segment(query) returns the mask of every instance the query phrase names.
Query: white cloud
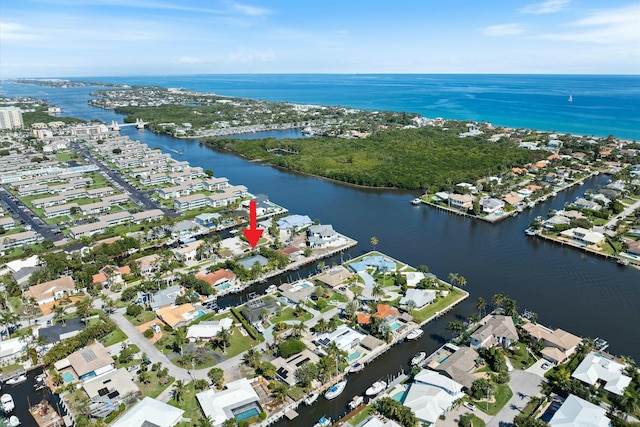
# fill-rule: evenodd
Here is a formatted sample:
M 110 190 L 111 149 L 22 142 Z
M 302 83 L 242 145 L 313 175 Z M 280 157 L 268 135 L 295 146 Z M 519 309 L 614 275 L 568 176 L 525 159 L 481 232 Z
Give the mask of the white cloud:
M 261 8 L 232 2 L 230 4 L 233 9 L 245 15 L 252 16 L 261 16 L 266 15 L 272 13 L 267 9 Z
M 481 30 L 484 35 L 491 36 L 507 36 L 523 34 L 525 31 L 525 27 L 523 24 L 515 23 L 511 23 L 507 24 L 499 24 L 482 28 Z
M 620 8 L 605 10 L 601 10 L 590 12 L 586 17 L 570 23 L 568 25 L 569 30 L 564 32 L 541 34 L 538 38 L 554 40 L 571 41 L 599 44 L 606 44 L 610 45 L 630 43 L 631 48 L 637 48 L 640 37 L 640 3 L 633 5 Z
M 30 32 L 22 25 L 18 23 L 12 22 L 0 22 L 0 39 L 4 41 L 15 40 L 34 40 L 42 38 Z
M 546 0 L 548 1 L 528 5 L 519 10 L 521 13 L 536 14 L 546 14 L 555 13 L 560 11 L 564 9 L 570 2 L 570 0 Z
M 179 58 L 178 62 L 182 64 L 194 65 L 197 64 L 201 63 L 203 61 L 199 58 L 190 56 L 183 56 Z
M 264 51 L 260 51 L 253 49 L 242 49 L 242 50 L 231 54 L 228 58 L 227 62 L 231 64 L 237 64 L 239 63 L 244 64 L 262 62 L 270 62 L 275 58 L 275 54 L 272 49 L 268 49 Z

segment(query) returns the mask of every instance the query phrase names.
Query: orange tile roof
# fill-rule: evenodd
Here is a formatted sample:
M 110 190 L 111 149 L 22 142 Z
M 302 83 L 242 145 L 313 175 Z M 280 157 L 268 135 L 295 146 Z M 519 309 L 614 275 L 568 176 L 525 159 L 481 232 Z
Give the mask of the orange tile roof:
M 195 277 L 205 281 L 211 285 L 213 285 L 221 280 L 226 279 L 230 280 L 236 277 L 235 274 L 225 269 L 220 269 L 214 272 L 210 272 L 204 275 L 200 274 Z
M 534 164 L 535 167 L 542 168 L 547 166 L 547 164 L 543 161 L 539 161 Z
M 173 328 L 180 323 L 188 321 L 188 319 L 183 315 L 194 310 L 193 304 L 188 303 L 175 307 L 165 307 L 161 308 L 156 311 L 157 316 L 168 325 Z
M 370 324 L 370 317 L 372 316 L 383 319 L 389 316 L 399 316 L 399 311 L 394 307 L 388 304 L 378 304 L 376 313 L 372 315 L 364 313 L 359 313 L 357 316 L 357 320 L 359 324 Z
M 551 160 L 560 159 L 560 156 L 556 153 L 557 154 L 553 154 L 547 157 L 547 160 Z

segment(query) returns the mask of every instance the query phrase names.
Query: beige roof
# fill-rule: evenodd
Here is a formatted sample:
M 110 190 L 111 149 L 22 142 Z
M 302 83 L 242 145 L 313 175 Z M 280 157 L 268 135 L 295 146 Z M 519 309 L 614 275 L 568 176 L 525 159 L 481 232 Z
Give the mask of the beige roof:
M 534 338 L 545 341 L 548 346 L 555 347 L 563 351 L 569 350 L 577 346 L 582 340 L 581 338 L 576 336 L 561 329 L 552 330 L 541 325 L 528 322 L 521 327 L 530 334 Z
M 186 322 L 190 319 L 184 315 L 194 310 L 193 304 L 188 303 L 175 307 L 165 307 L 161 308 L 156 311 L 157 316 L 168 325 L 173 328 L 177 326 L 182 322 Z
M 114 370 L 98 377 L 84 382 L 82 386 L 89 397 L 91 398 L 99 395 L 99 391 L 105 388 L 109 391 L 118 391 L 121 397 L 126 396 L 130 394 L 139 392 L 139 388 L 135 384 L 131 375 L 126 369 L 123 368 Z
M 483 343 L 485 340 L 491 336 L 498 337 L 504 337 L 513 340 L 517 340 L 518 336 L 517 331 L 513 322 L 513 319 L 509 316 L 496 315 L 491 318 L 482 326 L 471 335 L 471 338 L 479 341 Z
M 139 266 L 141 271 L 147 270 L 161 258 L 158 254 L 152 254 L 140 258 L 135 261 L 139 264 Z
M 327 271 L 316 277 L 316 279 L 321 281 L 334 288 L 340 285 L 347 279 L 354 274 L 341 266 L 334 268 Z
M 25 296 L 32 297 L 37 301 L 41 301 L 53 297 L 56 292 L 65 291 L 75 291 L 75 285 L 72 276 L 65 276 L 60 278 L 47 282 L 32 286 L 25 292 Z
M 100 342 L 94 342 L 94 343 L 69 355 L 67 358 L 78 377 L 80 377 L 94 371 L 114 363 L 113 359 L 105 347 Z

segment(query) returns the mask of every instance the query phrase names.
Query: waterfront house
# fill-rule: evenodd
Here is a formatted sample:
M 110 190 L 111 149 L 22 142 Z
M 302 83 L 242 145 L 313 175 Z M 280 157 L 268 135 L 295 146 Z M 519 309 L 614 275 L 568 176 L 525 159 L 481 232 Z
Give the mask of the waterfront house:
M 200 312 L 195 310 L 192 304 L 188 303 L 177 306 L 168 306 L 160 308 L 156 312 L 157 317 L 173 329 L 183 326 L 185 326 L 200 315 Z
M 289 284 L 290 283 L 285 283 L 279 286 L 278 290 L 279 289 L 283 297 L 285 297 L 290 303 L 295 304 L 299 304 L 311 297 L 315 290 L 315 286 L 310 282 L 306 280 L 301 281 L 297 282 Z
M 182 295 L 184 289 L 179 285 L 173 285 L 173 286 L 160 290 L 152 295 L 149 304 L 152 310 L 156 310 L 160 308 L 170 306 L 174 304 L 178 296 Z
M 543 358 L 553 363 L 560 364 L 567 360 L 570 355 L 574 353 L 577 347 L 582 341 L 582 339 L 572 334 L 561 329 L 552 330 L 542 325 L 530 322 L 526 322 L 521 328 L 529 335 L 531 339 L 541 340 L 545 346 L 542 351 Z
M 85 392 L 91 401 L 95 403 L 102 402 L 108 400 L 111 407 L 111 411 L 106 408 L 99 409 L 107 409 L 105 412 L 112 412 L 122 402 L 133 395 L 139 394 L 140 391 L 131 374 L 126 369 L 122 368 L 109 371 L 108 373 L 96 377 L 90 378 L 83 382 L 82 386 Z
M 262 409 L 259 403 L 259 398 L 251 383 L 248 379 L 243 378 L 227 384 L 225 390 L 215 392 L 211 389 L 206 390 L 201 392 L 196 395 L 198 402 L 205 416 L 211 420 L 212 425 L 216 427 L 221 426 L 228 419 L 244 419 L 249 412 L 252 415 L 259 415 Z
M 348 352 L 359 345 L 362 340 L 367 336 L 351 328 L 344 324 L 341 324 L 335 331 L 318 334 L 314 339 L 315 343 L 325 349 L 329 346 L 331 342 L 335 342 L 338 348 Z
M 504 195 L 502 199 L 508 204 L 514 207 L 518 206 L 523 203 L 524 198 L 520 195 L 514 192 L 510 192 L 505 195 Z
M 331 246 L 335 246 L 337 244 L 341 244 L 343 239 L 340 236 L 329 223 L 325 225 L 312 225 L 307 228 L 307 242 L 310 248 L 319 248 Z
M 21 357 L 26 349 L 27 343 L 22 336 L 18 337 L 0 341 L 0 362 L 5 362 L 6 360 L 8 364 L 11 364 L 13 359 Z
M 497 315 L 493 315 L 479 328 L 471 335 L 471 342 L 470 346 L 475 349 L 491 347 L 495 345 L 499 345 L 506 349 L 510 347 L 512 343 L 518 341 L 518 334 L 511 316 Z
M 63 359 L 55 364 L 56 369 L 60 370 L 68 366 L 72 368 L 76 377 L 81 380 L 101 375 L 115 369 L 115 363 L 108 351 L 100 342 L 95 342 L 73 353 L 66 357 L 66 364 Z
M 260 322 L 265 315 L 269 316 L 279 311 L 280 306 L 275 300 L 268 298 L 260 298 L 262 299 L 253 300 L 246 303 L 244 307 L 240 310 L 242 314 L 249 323 L 254 324 Z
M 216 226 L 220 222 L 221 214 L 217 213 L 204 213 L 196 216 L 194 219 L 196 223 L 202 226 L 209 227 Z
M 400 315 L 399 310 L 392 306 L 388 304 L 377 304 L 376 312 L 372 314 L 364 313 L 357 313 L 357 320 L 358 324 L 366 325 L 370 324 L 371 317 L 375 317 L 380 319 L 386 322 L 392 322 L 397 319 Z
M 597 245 L 601 243 L 604 239 L 604 235 L 601 233 L 579 227 L 573 228 L 560 232 L 561 236 L 565 237 L 583 245 Z
M 410 288 L 414 288 L 417 287 L 420 282 L 426 277 L 424 273 L 420 272 L 402 272 L 401 274 L 405 276 L 407 286 Z
M 449 194 L 448 202 L 450 207 L 457 209 L 464 210 L 468 210 L 473 208 L 474 197 L 468 194 L 455 194 L 451 193 L 453 194 Z
M 38 304 L 40 305 L 64 298 L 66 296 L 75 294 L 77 291 L 75 284 L 71 276 L 63 276 L 63 277 L 36 285 L 31 286 L 24 294 L 27 297 L 33 297 Z
M 196 278 L 203 280 L 210 284 L 212 288 L 216 288 L 219 291 L 235 286 L 237 277 L 234 273 L 228 270 L 224 269 L 219 269 L 214 272 L 209 272 L 206 274 L 202 274 L 196 275 Z
M 397 267 L 396 263 L 389 259 L 381 255 L 370 255 L 365 257 L 358 261 L 352 262 L 348 264 L 349 268 L 356 273 L 365 272 L 369 269 L 373 269 L 380 273 L 387 272 L 385 273 L 395 272 Z
M 305 348 L 303 351 L 292 356 L 287 359 L 280 357 L 278 357 L 270 362 L 276 367 L 276 377 L 281 381 L 292 387 L 297 384 L 296 372 L 304 363 L 317 363 L 320 358 L 315 353 Z
M 281 218 L 277 220 L 277 225 L 280 230 L 288 230 L 295 231 L 303 229 L 308 227 L 314 223 L 307 215 L 299 215 L 295 214 L 293 215 L 289 215 L 285 217 Z
M 424 289 L 408 288 L 404 296 L 400 299 L 399 304 L 406 307 L 409 301 L 413 301 L 415 304 L 415 308 L 419 310 L 431 303 L 435 300 L 436 296 L 436 291 Z
M 478 352 L 469 347 L 459 347 L 449 344 L 446 345 L 455 351 L 447 355 L 443 356 L 432 366 L 430 363 L 429 367 L 451 378 L 470 390 L 473 382 L 478 378 L 471 373 L 476 369 L 479 356 Z
M 592 210 L 599 211 L 603 208 L 602 207 L 599 203 L 582 198 L 578 198 L 571 204 L 575 207 L 579 209 L 588 209 Z
M 174 427 L 182 421 L 182 417 L 185 411 L 179 408 L 174 407 L 153 398 L 147 396 L 114 422 L 110 427 Z
M 570 394 L 548 422 L 551 427 L 610 427 L 610 421 L 606 414 L 606 409 L 591 403 L 574 395 Z
M 626 252 L 631 255 L 640 256 L 640 240 L 636 241 L 629 239 L 625 239 L 625 243 L 627 244 L 627 248 Z
M 563 225 L 569 225 L 571 222 L 571 220 L 565 216 L 561 215 L 554 215 L 554 216 L 542 222 L 542 226 L 547 229 L 552 230 L 558 225 L 562 226 Z
M 98 284 L 108 287 L 112 285 L 122 283 L 123 281 L 122 275 L 132 273 L 129 266 L 120 267 L 107 265 L 101 268 L 97 274 L 93 275 L 93 284 Z
M 340 265 L 326 270 L 320 275 L 315 277 L 315 279 L 322 282 L 326 284 L 332 288 L 336 288 L 340 286 L 348 279 L 354 274 L 348 270 Z
M 196 341 L 204 339 L 211 339 L 216 337 L 221 330 L 230 330 L 233 324 L 233 320 L 230 318 L 221 318 L 223 319 L 212 321 L 203 321 L 198 324 L 189 326 L 186 337 L 191 341 Z
M 619 396 L 623 395 L 624 391 L 631 382 L 631 378 L 624 374 L 625 365 L 617 362 L 599 353 L 590 352 L 583 360 L 574 371 L 571 376 L 587 384 L 601 388 Z
M 204 241 L 196 240 L 183 245 L 177 248 L 172 250 L 176 259 L 183 262 L 186 261 L 190 261 L 196 259 L 197 251 L 200 246 L 204 244 Z
M 157 254 L 152 254 L 150 255 L 144 256 L 135 260 L 139 267 L 141 275 L 145 277 L 149 278 L 151 274 L 157 270 L 160 266 L 159 260 L 162 258 Z
M 263 267 L 267 265 L 269 260 L 265 257 L 261 255 L 254 255 L 247 258 L 241 259 L 237 261 L 237 263 L 245 268 L 245 269 L 250 270 L 257 263 L 258 263 Z
M 403 402 L 403 405 L 411 409 L 420 421 L 429 425 L 433 425 L 453 407 L 456 401 L 464 396 L 463 390 L 463 385 L 437 372 L 426 369 L 418 373 L 410 384 Z
M 504 201 L 494 198 L 484 198 L 480 200 L 480 205 L 483 213 L 489 214 L 501 211 L 504 209 L 505 203 Z

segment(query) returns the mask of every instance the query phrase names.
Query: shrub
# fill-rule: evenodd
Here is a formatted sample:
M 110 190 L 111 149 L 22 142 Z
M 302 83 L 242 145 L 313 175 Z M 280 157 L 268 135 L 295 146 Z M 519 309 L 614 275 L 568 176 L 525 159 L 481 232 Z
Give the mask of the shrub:
M 262 411 L 259 415 L 259 416 L 261 420 L 265 420 L 267 417 L 267 413 L 264 411 Z
M 290 338 L 278 345 L 278 351 L 280 356 L 286 359 L 295 354 L 299 353 L 304 350 L 306 346 L 303 342 L 298 339 L 294 338 Z
M 135 304 L 131 304 L 127 306 L 126 313 L 126 314 L 133 317 L 137 316 L 141 314 L 143 310 L 141 306 Z
M 154 334 L 153 330 L 149 329 L 147 329 L 143 332 L 143 336 L 148 339 L 151 339 L 154 335 Z

